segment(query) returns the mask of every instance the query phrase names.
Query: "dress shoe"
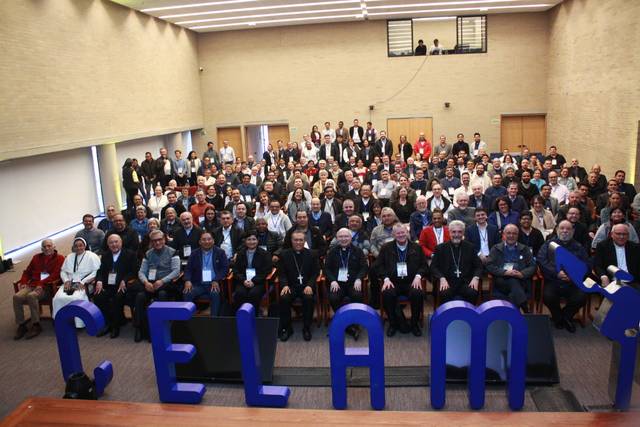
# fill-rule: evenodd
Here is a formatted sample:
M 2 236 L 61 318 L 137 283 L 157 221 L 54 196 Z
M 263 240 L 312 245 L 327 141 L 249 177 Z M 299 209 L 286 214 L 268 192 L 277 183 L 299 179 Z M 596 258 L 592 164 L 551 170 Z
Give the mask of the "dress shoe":
M 576 331 L 576 327 L 573 321 L 569 319 L 564 319 L 564 327 L 567 331 L 571 333 L 575 333 Z
M 111 329 L 110 338 L 113 339 L 118 337 L 120 332 L 120 329 L 117 327 L 115 327 Z
M 282 328 L 279 332 L 279 338 L 282 342 L 286 342 L 292 334 L 293 332 L 294 331 L 290 328 Z
M 137 343 L 142 341 L 143 337 L 141 328 L 135 328 L 134 341 L 135 342 Z
M 37 336 L 42 332 L 42 328 L 40 324 L 38 323 L 34 323 L 26 334 L 25 339 L 31 339 Z
M 393 325 L 389 325 L 388 329 L 387 330 L 387 334 L 386 332 L 387 337 L 392 337 L 396 334 L 397 330 Z
M 310 341 L 312 337 L 312 336 L 311 332 L 309 328 L 303 328 L 303 339 L 306 341 Z
M 414 324 L 411 329 L 411 333 L 415 336 L 418 337 L 422 336 L 422 332 L 420 327 L 418 324 Z
M 106 326 L 100 330 L 96 335 L 96 337 L 100 337 L 105 336 L 108 332 L 109 334 L 109 328 L 110 327 Z
M 27 326 L 27 322 L 25 322 L 19 325 L 13 338 L 15 340 L 19 340 L 25 336 L 28 330 Z

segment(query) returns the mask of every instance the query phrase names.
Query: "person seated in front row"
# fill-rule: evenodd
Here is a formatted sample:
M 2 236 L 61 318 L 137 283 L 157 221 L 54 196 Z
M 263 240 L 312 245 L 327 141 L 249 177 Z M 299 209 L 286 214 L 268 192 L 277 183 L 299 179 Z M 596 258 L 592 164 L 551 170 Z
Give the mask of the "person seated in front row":
M 552 320 L 558 329 L 564 328 L 573 333 L 577 330 L 573 322 L 574 316 L 586 302 L 586 296 L 579 288 L 572 283 L 568 275 L 563 271 L 557 272 L 554 254 L 550 247 L 550 243 L 556 243 L 570 252 L 584 262 L 590 265 L 590 261 L 583 245 L 574 239 L 574 231 L 572 223 L 567 220 L 562 220 L 557 227 L 557 235 L 543 244 L 537 256 L 537 261 L 544 276 L 545 283 L 543 297 L 544 303 L 551 313 Z M 565 307 L 561 309 L 560 302 L 561 297 L 567 301 Z
M 184 273 L 184 277 L 185 283 L 183 291 L 183 300 L 191 302 L 199 298 L 207 298 L 211 301 L 210 316 L 219 316 L 223 290 L 219 284 L 225 279 L 228 273 L 229 265 L 228 259 L 224 251 L 218 247 L 214 245 L 214 239 L 210 232 L 203 232 L 200 237 L 199 242 L 199 247 L 190 254 Z
M 53 293 L 52 284 L 60 279 L 61 268 L 65 260 L 64 256 L 57 252 L 53 240 L 47 238 L 41 242 L 41 253 L 34 255 L 21 277 L 18 286 L 18 292 L 13 295 L 13 302 L 15 321 L 18 326 L 13 340 L 18 340 L 26 336 L 26 339 L 31 339 L 43 332 L 40 323 L 40 311 L 39 302 L 48 298 Z M 23 305 L 29 305 L 30 313 L 31 329 L 26 328 L 29 320 L 25 320 Z
M 518 242 L 519 230 L 517 226 L 510 224 L 505 227 L 503 232 L 504 240 L 492 247 L 486 267 L 489 273 L 494 276 L 492 297 L 510 301 L 513 305 L 522 309 L 525 314 L 530 312 L 527 300 L 527 294 L 530 290 L 532 277 L 535 273 L 537 267 L 531 251 L 529 247 Z
M 640 291 L 640 244 L 634 242 L 630 240 L 630 232 L 632 227 L 624 223 L 620 223 L 612 226 L 610 237 L 598 243 L 595 250 L 594 269 L 596 274 L 600 279 L 601 286 L 607 286 L 611 283 L 608 270 L 608 266 L 615 266 L 627 272 L 633 276 L 632 286 Z
M 363 303 L 363 295 L 362 281 L 367 274 L 368 268 L 366 255 L 359 247 L 353 244 L 351 231 L 346 228 L 341 228 L 336 232 L 337 245 L 332 247 L 327 254 L 324 267 L 324 271 L 328 288 L 328 297 L 330 305 L 335 312 L 344 305 L 350 303 Z M 358 325 L 350 325 L 346 332 L 357 340 L 360 332 Z M 355 215 L 351 218 L 360 218 Z
M 164 233 L 159 230 L 154 230 L 149 234 L 152 247 L 145 255 L 138 273 L 138 278 L 144 286 L 144 290 L 136 294 L 134 314 L 135 334 L 134 338 L 135 342 L 140 342 L 144 336 L 148 336 L 148 325 L 146 313 L 146 307 L 151 300 L 168 301 L 178 293 L 177 284 L 173 282 L 180 277 L 180 257 L 175 249 L 166 245 Z
M 473 244 L 463 239 L 465 231 L 465 224 L 460 221 L 452 221 L 449 225 L 449 232 L 451 240 L 437 246 L 432 257 L 431 270 L 434 283 L 437 287 L 441 304 L 453 300 L 463 300 L 473 304 L 477 302 L 479 282 L 482 272 L 482 263 Z
M 305 233 L 296 231 L 291 234 L 291 242 L 292 248 L 283 250 L 279 258 L 279 274 L 281 290 L 280 295 L 280 326 L 279 337 L 281 341 L 287 341 L 293 332 L 291 324 L 291 304 L 298 299 L 302 299 L 303 315 L 303 337 L 305 341 L 311 340 L 312 336 L 310 327 L 313 319 L 313 315 L 316 291 L 316 282 L 320 272 L 318 258 L 313 256 L 310 250 L 304 247 L 305 241 Z
M 266 290 L 266 277 L 271 273 L 272 267 L 272 260 L 271 256 L 267 250 L 260 247 L 256 230 L 250 230 L 245 235 L 244 246 L 237 254 L 236 260 L 233 266 L 233 276 L 234 290 L 232 298 L 234 314 L 244 303 L 249 303 L 253 305 L 257 316 L 259 312 L 260 303 Z
M 111 331 L 110 337 L 115 338 L 119 336 L 120 326 L 124 323 L 123 310 L 127 295 L 128 282 L 136 278 L 138 266 L 135 252 L 123 248 L 122 240 L 116 233 L 108 238 L 107 244 L 109 248 L 109 253 L 104 254 L 101 259 L 101 264 L 96 277 L 96 284 L 94 298 L 94 302 L 104 315 L 106 322 L 105 327 L 95 336 L 100 337 Z
M 86 288 L 89 284 L 93 283 L 100 265 L 100 259 L 95 253 L 86 250 L 86 241 L 79 237 L 74 239 L 73 246 L 74 251 L 67 256 L 62 266 L 60 276 L 63 282 L 63 286 L 59 288 L 52 301 L 52 313 L 54 320 L 58 311 L 66 305 L 74 301 L 83 300 L 88 301 L 88 292 Z M 83 328 L 85 323 L 76 317 L 75 322 L 77 328 Z
M 389 319 L 389 326 L 386 336 L 393 337 L 398 329 L 408 332 L 398 313 L 398 297 L 403 296 L 408 297 L 411 304 L 411 319 L 409 327 L 414 336 L 420 336 L 422 332 L 419 323 L 423 308 L 424 294 L 421 282 L 423 277 L 427 277 L 428 271 L 426 259 L 419 245 L 409 240 L 409 234 L 406 226 L 397 222 L 393 227 L 393 240 L 383 245 L 373 267 L 377 271 L 378 277 L 384 277 L 381 290 L 384 309 Z

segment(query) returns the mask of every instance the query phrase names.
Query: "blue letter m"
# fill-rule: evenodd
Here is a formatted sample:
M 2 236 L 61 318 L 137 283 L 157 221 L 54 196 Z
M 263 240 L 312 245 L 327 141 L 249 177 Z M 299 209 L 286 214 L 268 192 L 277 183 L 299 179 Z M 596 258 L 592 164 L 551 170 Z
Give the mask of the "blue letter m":
M 483 407 L 485 394 L 485 379 L 487 340 L 487 330 L 490 324 L 497 320 L 507 321 L 511 327 L 511 362 L 508 372 L 508 398 L 511 409 L 515 410 L 523 408 L 524 400 L 528 331 L 524 318 L 516 307 L 507 301 L 493 300 L 476 307 L 464 301 L 452 301 L 444 304 L 437 309 L 431 320 L 431 404 L 434 409 L 441 409 L 445 406 L 446 358 L 446 334 L 449 324 L 457 319 L 465 322 L 471 327 L 471 359 L 468 382 L 470 405 L 472 409 L 479 409 Z

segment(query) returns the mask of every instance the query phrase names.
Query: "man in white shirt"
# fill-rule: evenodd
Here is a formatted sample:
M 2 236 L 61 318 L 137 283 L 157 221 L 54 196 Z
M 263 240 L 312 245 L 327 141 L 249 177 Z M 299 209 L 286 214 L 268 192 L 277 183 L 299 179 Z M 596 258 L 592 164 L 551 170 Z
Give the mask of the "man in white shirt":
M 334 130 L 330 128 L 330 121 L 329 123 L 328 121 L 324 123 L 325 128 L 323 129 L 321 133 L 323 137 L 325 140 L 324 136 L 329 135 L 330 139 L 331 144 L 332 143 L 334 142 L 336 138 L 336 134 Z
M 469 196 L 473 194 L 473 191 L 470 184 L 470 173 L 466 171 L 461 173 L 461 186 L 456 189 L 453 194 L 453 205 L 458 208 L 458 199 L 462 194 Z
M 309 160 L 318 161 L 318 149 L 312 142 L 309 135 L 303 135 L 303 146 L 301 150 L 301 156 L 308 161 Z
M 486 142 L 482 141 L 480 133 L 476 132 L 475 134 L 474 132 L 474 141 L 471 145 L 471 151 L 472 157 L 477 157 L 480 152 L 480 150 L 485 150 L 486 152 L 487 146 Z
M 482 190 L 483 192 L 492 185 L 491 183 L 491 179 L 485 171 L 485 165 L 479 162 L 476 166 L 475 172 L 470 179 L 470 184 L 472 187 L 476 184 L 482 185 Z
M 438 39 L 434 39 L 433 41 L 433 45 L 430 47 L 429 51 L 429 55 L 439 55 L 443 54 L 444 48 L 443 46 L 439 44 L 439 40 Z
M 389 171 L 385 170 L 381 170 L 381 180 L 376 183 L 373 188 L 373 192 L 376 197 L 380 200 L 384 202 L 388 203 L 394 190 L 398 187 L 396 182 L 389 179 Z
M 220 154 L 221 160 L 224 163 L 234 163 L 236 158 L 236 156 L 233 148 L 229 146 L 229 144 L 228 140 L 223 140 L 223 146 L 220 150 Z
M 291 228 L 292 224 L 288 216 L 280 210 L 280 202 L 276 200 L 272 200 L 270 203 L 270 212 L 263 217 L 266 219 L 268 226 L 268 230 L 276 233 L 284 239 L 287 231 Z
M 555 170 L 548 173 L 549 182 L 551 189 L 551 196 L 557 199 L 560 205 L 564 205 L 567 201 L 569 194 L 568 188 L 564 185 L 558 183 L 558 174 Z

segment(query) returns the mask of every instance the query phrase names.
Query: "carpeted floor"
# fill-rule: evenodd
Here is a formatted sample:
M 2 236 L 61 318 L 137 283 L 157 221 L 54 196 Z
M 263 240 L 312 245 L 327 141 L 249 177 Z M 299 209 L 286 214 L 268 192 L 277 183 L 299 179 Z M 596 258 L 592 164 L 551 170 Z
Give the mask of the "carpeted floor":
M 31 255 L 27 255 L 14 271 L 0 274 L 0 417 L 4 417 L 27 396 L 61 397 L 64 389 L 54 332 L 50 321 L 43 321 L 44 331 L 42 335 L 30 341 L 23 340 L 16 342 L 12 340 L 15 329 L 11 298 L 13 292 L 12 283 L 26 266 Z M 103 399 L 144 402 L 158 402 L 150 344 L 133 342 L 133 330 L 129 324 L 122 331 L 120 338 L 112 340 L 107 337 L 97 339 L 80 332 L 80 342 L 85 370 L 89 373 L 101 360 L 109 359 L 114 365 L 114 378 Z M 565 389 L 573 393 L 581 405 L 603 405 L 609 403 L 607 387 L 611 347 L 592 327 L 588 326 L 574 334 L 554 330 L 555 346 L 560 374 L 560 384 L 551 389 Z M 314 339 L 310 342 L 303 342 L 299 324 L 295 324 L 296 332 L 287 343 L 278 343 L 275 366 L 306 367 L 310 366 L 329 367 L 327 328 L 314 329 Z M 398 335 L 391 339 L 385 339 L 385 366 L 406 366 L 429 365 L 429 345 L 426 337 L 418 339 L 410 335 Z M 428 387 L 395 387 L 386 389 L 387 410 L 430 411 Z M 292 387 L 289 408 L 331 408 L 331 392 L 329 387 Z M 243 387 L 229 385 L 208 385 L 203 405 L 244 406 Z M 488 387 L 484 411 L 508 411 L 505 387 Z M 460 386 L 448 387 L 446 410 L 469 410 L 466 389 Z M 369 388 L 355 387 L 348 390 L 349 409 L 369 409 Z M 531 396 L 537 389 L 529 388 L 525 401 L 524 411 L 543 410 Z M 58 241 L 58 247 L 67 248 L 69 239 Z M 634 401 L 640 400 L 640 390 L 634 389 Z

